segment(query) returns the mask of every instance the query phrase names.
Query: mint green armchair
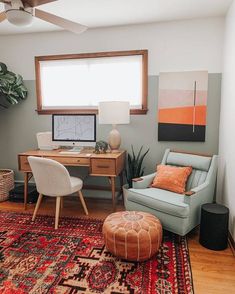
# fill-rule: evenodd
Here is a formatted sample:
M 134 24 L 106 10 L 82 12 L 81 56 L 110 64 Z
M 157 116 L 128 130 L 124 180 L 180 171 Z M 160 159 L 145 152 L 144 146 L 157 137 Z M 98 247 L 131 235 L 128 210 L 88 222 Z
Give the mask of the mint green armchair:
M 133 179 L 133 188 L 129 189 L 124 189 L 125 205 L 126 210 L 137 210 L 151 213 L 159 218 L 162 224 L 164 229 L 168 230 L 182 236 L 186 235 L 190 231 L 200 223 L 200 215 L 201 205 L 205 203 L 209 203 L 213 202 L 216 182 L 217 166 L 218 157 L 214 155 L 210 157 L 192 154 L 181 153 L 167 149 L 162 160 L 162 164 L 177 166 L 192 166 L 193 170 L 187 182 L 186 190 L 186 194 L 179 194 L 165 190 L 149 187 L 155 176 L 156 172 L 138 179 Z

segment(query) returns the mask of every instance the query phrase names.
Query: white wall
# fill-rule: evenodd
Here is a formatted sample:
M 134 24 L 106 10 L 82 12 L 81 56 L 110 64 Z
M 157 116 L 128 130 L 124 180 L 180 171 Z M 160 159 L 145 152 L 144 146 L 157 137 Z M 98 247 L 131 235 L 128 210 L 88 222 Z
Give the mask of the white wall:
M 212 73 L 221 73 L 222 61 L 221 62 L 224 24 L 224 18 L 210 18 L 208 19 L 203 19 L 179 21 L 140 25 L 94 29 L 89 30 L 83 34 L 77 35 L 67 32 L 56 32 L 0 36 L 0 59 L 8 65 L 11 70 L 19 73 L 23 76 L 25 80 L 34 80 L 34 56 L 86 52 L 140 49 L 149 49 L 149 75 L 156 75 L 161 71 L 201 70 L 205 69 Z
M 235 53 L 235 2 L 233 2 L 226 17 L 224 48 L 224 60 L 222 84 L 221 111 L 220 125 L 219 150 L 220 160 L 218 180 L 218 200 L 226 205 L 230 210 L 230 231 L 235 241 L 235 133 L 234 129 L 235 125 Z

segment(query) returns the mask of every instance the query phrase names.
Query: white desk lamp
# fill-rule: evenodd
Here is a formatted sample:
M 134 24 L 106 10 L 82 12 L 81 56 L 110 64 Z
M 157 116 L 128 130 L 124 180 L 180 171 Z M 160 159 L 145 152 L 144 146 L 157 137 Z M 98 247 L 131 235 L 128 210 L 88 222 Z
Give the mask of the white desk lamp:
M 100 102 L 99 105 L 99 123 L 102 124 L 112 124 L 113 128 L 109 135 L 108 142 L 112 152 L 118 152 L 119 148 L 121 144 L 121 137 L 119 132 L 116 128 L 116 125 L 121 124 L 129 124 L 130 122 L 130 106 L 129 102 L 125 101 L 109 101 L 107 102 Z

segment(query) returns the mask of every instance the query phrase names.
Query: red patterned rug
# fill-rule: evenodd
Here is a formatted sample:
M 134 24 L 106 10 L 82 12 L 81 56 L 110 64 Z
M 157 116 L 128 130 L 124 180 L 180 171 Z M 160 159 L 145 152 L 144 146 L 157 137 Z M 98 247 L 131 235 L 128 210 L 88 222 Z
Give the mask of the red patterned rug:
M 174 234 L 164 234 L 164 241 L 157 255 L 150 260 L 142 263 L 129 262 L 116 258 L 105 250 L 101 231 L 103 222 L 99 220 L 74 218 L 60 218 L 60 226 L 57 231 L 53 229 L 54 218 L 47 216 L 37 216 L 35 223 L 31 223 L 31 215 L 0 212 L 0 294 L 19 294 L 30 293 L 35 294 L 56 293 L 60 294 L 91 293 L 107 293 L 118 294 L 122 293 L 139 294 L 147 294 L 151 293 L 168 294 L 174 293 L 183 294 L 193 293 L 192 277 L 186 238 L 181 238 L 180 243 Z

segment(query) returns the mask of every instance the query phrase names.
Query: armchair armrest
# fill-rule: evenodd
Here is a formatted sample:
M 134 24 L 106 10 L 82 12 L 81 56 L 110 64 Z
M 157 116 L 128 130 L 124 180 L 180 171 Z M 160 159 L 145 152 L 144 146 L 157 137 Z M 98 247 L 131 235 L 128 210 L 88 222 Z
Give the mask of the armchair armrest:
M 138 182 L 143 180 L 144 179 L 140 177 L 138 178 L 134 178 L 133 177 L 132 182 Z
M 186 191 L 185 194 L 187 196 L 193 196 L 191 195 L 195 194 L 195 192 L 191 190 L 190 191 Z
M 204 190 L 209 187 L 209 182 L 207 181 L 202 184 L 190 190 L 193 191 L 191 192 L 197 193 Z
M 202 191 L 208 187 L 209 187 L 209 183 L 208 182 L 204 182 L 204 183 L 190 190 L 191 191 L 186 191 L 185 194 L 187 196 L 191 196 L 195 194 L 200 192 L 201 191 Z
M 140 178 L 136 178 L 132 180 L 133 188 L 136 189 L 144 189 L 148 187 L 152 182 L 156 174 L 157 173 L 154 173 L 147 175 Z
M 204 183 L 186 192 L 185 195 L 184 202 L 188 204 L 199 203 L 204 204 L 202 203 L 212 202 L 213 198 L 214 191 L 213 186 L 208 183 L 210 182 L 204 182 Z

